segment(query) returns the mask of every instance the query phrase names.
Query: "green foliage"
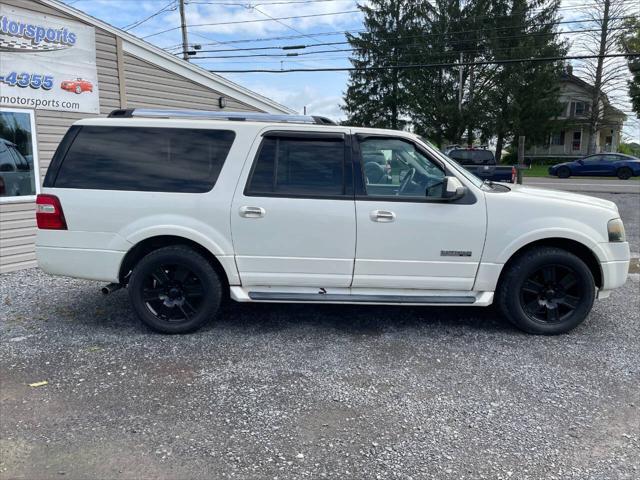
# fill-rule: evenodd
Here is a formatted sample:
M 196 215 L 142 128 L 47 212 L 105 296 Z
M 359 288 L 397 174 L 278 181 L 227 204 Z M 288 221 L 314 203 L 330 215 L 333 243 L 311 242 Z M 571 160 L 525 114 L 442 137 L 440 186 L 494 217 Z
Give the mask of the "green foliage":
M 351 71 L 343 108 L 347 115 L 347 123 L 352 125 L 399 129 L 403 126 L 402 116 L 408 113 L 411 100 L 406 89 L 407 75 L 405 70 L 379 68 L 390 65 L 399 65 L 405 62 L 407 51 L 406 45 L 411 41 L 416 29 L 414 22 L 420 2 L 415 0 L 371 0 L 368 4 L 359 7 L 365 13 L 364 24 L 366 31 L 357 36 L 347 34 L 347 38 L 354 50 L 354 55 L 351 59 L 352 65 L 357 68 L 371 68 L 372 70 Z
M 629 90 L 629 94 L 631 98 L 632 108 L 638 118 L 640 118 L 640 57 L 628 57 L 627 60 L 628 67 L 633 77 L 628 82 Z M 631 18 L 626 20 L 625 27 L 627 29 L 621 37 L 621 47 L 625 53 L 636 52 L 640 52 L 640 20 L 637 18 Z
M 633 142 L 631 143 L 621 143 L 618 149 L 619 152 L 625 154 L 634 156 L 638 158 L 640 158 L 640 144 Z
M 355 49 L 352 64 L 357 68 L 374 68 L 352 72 L 345 96 L 345 110 L 350 124 L 392 128 L 403 127 L 402 119 L 409 119 L 416 132 L 430 139 L 440 147 L 452 143 L 474 143 L 476 133 L 483 142 L 497 133 L 500 143 L 498 150 L 509 140 L 524 132 L 528 141 L 545 140 L 552 128 L 552 119 L 562 110 L 558 99 L 561 62 L 523 62 L 510 64 L 458 65 L 462 53 L 463 63 L 500 61 L 513 58 L 556 57 L 566 53 L 567 47 L 559 38 L 556 24 L 559 0 L 435 0 L 428 2 L 417 0 L 373 0 L 361 8 L 365 14 L 365 32 L 357 36 L 348 35 L 349 43 Z M 375 67 L 416 64 L 434 64 L 447 66 L 404 69 L 380 69 Z M 462 93 L 461 108 L 459 102 L 460 89 Z

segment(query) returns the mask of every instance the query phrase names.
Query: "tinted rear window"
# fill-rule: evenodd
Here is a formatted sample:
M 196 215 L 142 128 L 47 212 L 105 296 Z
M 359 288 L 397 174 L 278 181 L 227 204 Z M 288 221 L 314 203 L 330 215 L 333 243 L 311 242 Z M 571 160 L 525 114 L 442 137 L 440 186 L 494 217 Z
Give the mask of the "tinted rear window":
M 252 195 L 269 194 L 303 196 L 332 196 L 345 194 L 345 180 L 344 163 L 345 159 L 344 140 L 338 139 L 265 138 L 253 167 L 253 171 L 246 190 L 247 194 Z
M 462 164 L 470 164 L 474 163 L 477 164 L 494 163 L 494 157 L 492 152 L 487 150 L 453 150 L 447 155 L 451 158 L 457 161 Z
M 235 137 L 235 132 L 221 130 L 126 127 L 83 126 L 67 152 L 55 180 L 55 187 L 64 188 L 202 193 L 213 188 Z

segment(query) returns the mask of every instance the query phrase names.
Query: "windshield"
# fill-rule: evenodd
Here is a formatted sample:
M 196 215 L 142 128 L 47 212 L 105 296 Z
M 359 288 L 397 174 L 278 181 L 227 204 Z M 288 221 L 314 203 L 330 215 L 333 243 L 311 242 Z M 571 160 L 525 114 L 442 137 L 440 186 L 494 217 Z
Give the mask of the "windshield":
M 476 149 L 453 149 L 446 155 L 463 165 L 472 164 L 491 164 L 496 163 L 492 152 L 488 150 Z
M 430 142 L 422 137 L 418 136 L 419 141 L 423 144 L 423 146 L 427 147 L 430 153 L 435 156 L 455 170 L 461 174 L 465 178 L 475 185 L 476 187 L 481 188 L 484 182 L 482 180 L 465 169 L 445 155 L 434 145 Z

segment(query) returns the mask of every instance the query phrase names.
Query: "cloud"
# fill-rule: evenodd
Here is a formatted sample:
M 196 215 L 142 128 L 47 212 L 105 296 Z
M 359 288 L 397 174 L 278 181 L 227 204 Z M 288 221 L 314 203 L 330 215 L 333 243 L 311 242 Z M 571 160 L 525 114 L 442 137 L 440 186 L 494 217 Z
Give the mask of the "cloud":
M 327 94 L 312 86 L 305 86 L 296 90 L 283 90 L 272 85 L 256 84 L 248 86 L 253 90 L 277 102 L 287 106 L 295 110 L 302 114 L 306 105 L 307 109 L 307 114 L 312 115 L 325 116 L 338 121 L 345 118 L 344 112 L 341 110 L 340 106 L 343 102 L 342 96 Z

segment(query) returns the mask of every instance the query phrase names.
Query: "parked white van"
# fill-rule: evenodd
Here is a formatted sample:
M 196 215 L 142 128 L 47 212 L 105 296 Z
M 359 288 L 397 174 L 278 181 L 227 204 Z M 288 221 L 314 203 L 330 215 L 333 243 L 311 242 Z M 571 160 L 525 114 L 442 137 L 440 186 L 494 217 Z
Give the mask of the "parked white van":
M 552 335 L 570 330 L 585 320 L 596 298 L 602 298 L 626 282 L 630 255 L 622 222 L 615 203 L 577 194 L 480 181 L 418 136 L 407 132 L 340 126 L 318 117 L 236 113 L 147 110 L 118 110 L 106 118 L 80 120 L 71 127 L 54 155 L 37 202 L 37 255 L 40 267 L 48 273 L 110 282 L 104 292 L 126 286 L 134 309 L 145 324 L 161 333 L 191 332 L 215 317 L 226 291 L 235 302 L 274 302 L 489 306 L 495 299 L 508 320 L 527 332 Z

